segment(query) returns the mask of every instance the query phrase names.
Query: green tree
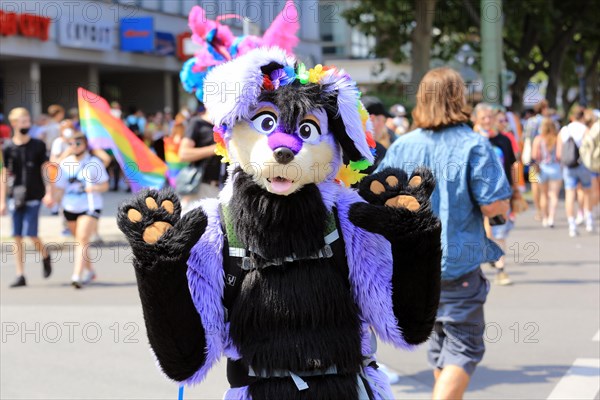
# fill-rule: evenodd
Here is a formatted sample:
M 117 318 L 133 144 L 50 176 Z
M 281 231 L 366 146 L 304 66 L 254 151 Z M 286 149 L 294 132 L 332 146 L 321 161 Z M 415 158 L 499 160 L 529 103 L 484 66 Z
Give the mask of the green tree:
M 377 38 L 376 46 L 373 50 L 377 56 L 386 57 L 393 61 L 398 63 L 406 60 L 409 56 L 402 45 L 411 42 L 410 55 L 412 66 L 411 79 L 413 83 L 418 83 L 429 68 L 432 44 L 432 30 L 437 0 L 360 0 L 355 7 L 345 11 L 344 15 L 350 25 L 355 26 L 362 32 Z M 414 91 L 409 92 L 414 95 Z
M 597 27 L 597 0 L 503 0 L 503 54 L 507 68 L 515 73 L 515 81 L 511 87 L 513 107 L 518 112 L 524 107 L 522 101 L 529 79 L 539 72 L 544 72 L 548 77 L 547 99 L 552 107 L 556 107 L 556 96 L 559 83 L 572 85 L 575 70 L 569 65 L 574 57 L 573 52 L 575 47 L 583 48 L 584 63 L 590 82 L 598 81 L 598 48 L 600 44 L 600 31 Z M 364 33 L 375 36 L 379 42 L 373 52 L 378 56 L 387 57 L 397 62 L 404 61 L 408 56 L 401 45 L 410 42 L 412 48 L 432 55 L 443 60 L 449 60 L 463 43 L 469 43 L 474 50 L 479 50 L 479 30 L 481 23 L 482 13 L 479 0 L 447 0 L 438 2 L 431 0 L 426 11 L 428 18 L 417 18 L 417 7 L 423 10 L 424 1 L 395 0 L 360 0 L 354 8 L 346 12 L 347 21 Z M 418 82 L 429 66 L 429 61 L 423 66 L 425 58 L 416 59 L 414 53 L 410 55 L 413 62 L 413 82 Z M 418 35 L 414 34 L 421 20 L 421 28 L 429 33 L 429 46 L 424 48 L 425 31 Z M 439 34 L 431 35 L 434 28 Z

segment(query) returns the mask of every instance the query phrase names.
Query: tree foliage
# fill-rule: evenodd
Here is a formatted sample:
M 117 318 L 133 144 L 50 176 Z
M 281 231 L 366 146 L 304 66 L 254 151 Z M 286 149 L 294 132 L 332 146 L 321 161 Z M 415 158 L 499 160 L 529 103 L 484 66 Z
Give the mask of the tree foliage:
M 513 104 L 517 110 L 521 108 L 524 91 L 530 78 L 540 71 L 545 73 L 549 79 L 547 95 L 551 105 L 555 107 L 558 84 L 568 87 L 575 83 L 574 62 L 576 51 L 582 55 L 587 74 L 597 80 L 600 43 L 600 30 L 598 26 L 598 14 L 599 0 L 503 0 L 502 5 L 504 27 L 503 32 L 503 51 L 506 68 L 515 72 L 516 80 L 512 86 Z M 396 62 L 406 61 L 410 56 L 402 45 L 411 41 L 411 32 L 419 18 L 415 13 L 415 5 L 418 0 L 360 0 L 354 8 L 347 11 L 345 15 L 350 25 L 355 26 L 362 32 L 377 37 L 377 45 L 373 52 L 378 56 L 387 57 Z M 479 51 L 481 18 L 494 18 L 495 10 L 487 8 L 482 16 L 480 0 L 444 0 L 435 2 L 435 13 L 433 21 L 431 56 L 447 61 L 453 57 L 462 44 L 468 43 L 475 51 Z

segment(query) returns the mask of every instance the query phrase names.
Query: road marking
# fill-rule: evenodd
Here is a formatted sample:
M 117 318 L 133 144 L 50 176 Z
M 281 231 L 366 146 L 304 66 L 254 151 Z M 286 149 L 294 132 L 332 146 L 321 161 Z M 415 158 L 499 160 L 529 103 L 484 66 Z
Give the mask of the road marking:
M 600 329 L 592 339 L 592 341 L 598 341 L 596 342 L 600 341 Z
M 593 359 L 577 358 L 567 373 L 561 379 L 550 394 L 547 400 L 557 400 L 576 399 L 581 400 L 588 399 L 593 400 L 600 390 L 600 382 L 598 378 L 600 375 L 600 359 Z

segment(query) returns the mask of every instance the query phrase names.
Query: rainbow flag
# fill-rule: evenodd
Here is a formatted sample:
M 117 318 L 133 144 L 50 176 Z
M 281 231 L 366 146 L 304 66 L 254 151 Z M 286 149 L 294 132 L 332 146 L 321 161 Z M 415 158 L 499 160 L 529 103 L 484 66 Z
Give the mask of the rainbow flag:
M 180 143 L 175 143 L 172 137 L 164 137 L 165 160 L 168 167 L 168 176 L 169 184 L 173 187 L 175 187 L 175 181 L 176 177 L 183 168 L 189 164 L 188 162 L 184 162 L 180 159 L 178 154 Z
M 110 112 L 110 107 L 107 101 L 97 94 L 88 91 L 80 87 L 78 91 L 78 101 L 81 129 L 85 133 L 92 148 L 111 149 L 123 171 L 131 187 L 132 191 L 136 192 L 145 187 L 159 189 L 164 186 L 167 173 L 167 165 L 155 154 L 119 119 L 114 117 Z

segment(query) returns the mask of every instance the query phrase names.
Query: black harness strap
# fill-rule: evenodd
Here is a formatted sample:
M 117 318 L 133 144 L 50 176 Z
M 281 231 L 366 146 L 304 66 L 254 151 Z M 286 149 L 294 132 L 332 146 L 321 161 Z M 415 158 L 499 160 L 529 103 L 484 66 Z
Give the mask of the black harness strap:
M 221 225 L 224 236 L 223 251 L 223 261 L 225 285 L 224 286 L 223 302 L 226 312 L 226 321 L 228 321 L 231 308 L 240 291 L 241 284 L 247 272 L 246 270 L 242 269 L 242 258 L 236 257 L 231 257 L 229 253 L 229 244 L 228 240 L 224 213 L 221 205 L 219 205 L 219 210 L 221 221 Z

